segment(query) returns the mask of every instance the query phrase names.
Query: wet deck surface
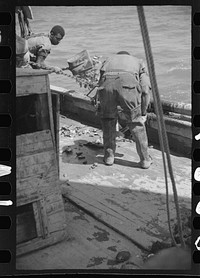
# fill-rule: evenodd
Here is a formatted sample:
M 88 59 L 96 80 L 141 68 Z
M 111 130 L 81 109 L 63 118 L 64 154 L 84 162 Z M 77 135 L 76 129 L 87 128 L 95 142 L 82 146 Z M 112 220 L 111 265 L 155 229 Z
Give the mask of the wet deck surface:
M 148 250 L 153 242 L 169 237 L 166 208 L 166 189 L 162 158 L 162 153 L 158 150 L 152 147 L 149 150 L 154 162 L 152 166 L 148 169 L 143 169 L 139 168 L 138 163 L 139 159 L 135 147 L 135 143 L 130 140 L 126 140 L 121 137 L 118 137 L 115 162 L 114 166 L 106 166 L 103 162 L 103 148 L 101 144 L 94 144 L 97 142 L 102 142 L 102 131 L 92 127 L 87 126 L 66 118 L 61 118 L 60 127 L 66 127 L 65 133 L 60 135 L 60 179 L 64 181 L 67 180 L 67 186 L 64 182 L 63 187 L 66 191 L 67 196 L 82 207 L 91 212 L 99 219 L 108 224 L 129 237 L 141 247 Z M 191 209 L 191 163 L 190 159 L 183 157 L 171 155 L 173 169 L 179 200 L 180 209 L 183 215 Z M 171 182 L 168 177 L 169 187 L 170 211 L 173 225 L 176 214 L 174 207 Z
M 67 236 L 66 239 L 61 242 L 51 246 L 17 258 L 16 263 L 16 268 L 19 270 L 53 270 L 57 269 L 61 270 L 68 269 L 121 269 L 131 267 L 132 269 L 137 268 L 142 264 L 142 251 L 127 240 L 90 216 L 69 202 L 65 202 L 66 220 L 67 225 L 66 232 Z M 128 251 L 131 256 L 129 260 L 124 262 L 117 262 L 116 257 L 117 253 L 122 251 Z
M 140 264 L 142 260 L 142 253 L 145 249 L 150 254 L 152 245 L 156 242 L 162 242 L 169 239 L 166 208 L 166 193 L 162 156 L 161 152 L 153 147 L 149 149 L 154 162 L 150 169 L 145 170 L 139 168 L 138 163 L 139 159 L 136 152 L 134 142 L 118 137 L 115 164 L 111 167 L 103 164 L 102 131 L 61 116 L 60 122 L 60 165 L 60 177 L 65 204 L 68 239 L 55 245 L 17 259 L 17 269 L 104 269 L 121 268 L 123 264 L 116 264 L 115 259 L 117 252 L 127 249 L 131 254 L 131 268 L 135 268 L 135 264 Z M 182 215 L 190 214 L 191 204 L 191 162 L 189 158 L 171 155 L 172 164 L 178 193 L 180 210 Z M 171 221 L 172 225 L 176 222 L 171 183 L 169 178 L 170 205 Z M 73 201 L 79 208 L 73 205 Z M 89 211 L 90 215 L 85 212 Z

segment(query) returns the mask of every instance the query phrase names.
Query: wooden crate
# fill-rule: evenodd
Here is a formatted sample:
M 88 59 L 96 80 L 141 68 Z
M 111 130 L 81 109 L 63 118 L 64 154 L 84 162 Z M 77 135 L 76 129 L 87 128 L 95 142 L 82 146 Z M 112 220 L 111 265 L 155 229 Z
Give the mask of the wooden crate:
M 40 70 L 21 69 L 17 69 L 16 86 L 17 95 L 16 110 L 17 121 L 16 131 L 17 135 L 16 140 L 16 178 L 17 212 L 17 255 L 21 255 L 28 252 L 56 243 L 66 237 L 66 229 L 64 207 L 60 188 L 58 162 L 58 141 L 56 137 L 56 132 L 58 125 L 57 111 L 52 111 L 52 96 L 50 90 L 48 72 Z M 59 99 L 54 96 L 53 100 L 55 104 Z M 54 107 L 59 107 L 59 105 L 54 105 Z

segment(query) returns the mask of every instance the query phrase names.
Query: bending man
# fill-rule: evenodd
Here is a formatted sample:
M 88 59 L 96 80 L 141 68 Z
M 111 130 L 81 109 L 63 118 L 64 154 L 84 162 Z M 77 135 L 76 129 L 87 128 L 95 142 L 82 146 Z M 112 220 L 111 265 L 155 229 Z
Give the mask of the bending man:
M 128 125 L 133 138 L 136 144 L 136 149 L 140 159 L 140 164 L 141 168 L 145 169 L 149 168 L 152 163 L 152 159 L 149 154 L 148 149 L 148 142 L 145 124 L 147 110 L 150 100 L 150 81 L 143 62 L 132 56 L 127 51 L 120 51 L 104 63 L 100 71 L 101 75 L 99 83 L 98 96 L 100 104 L 100 114 L 103 132 L 104 150 L 104 163 L 111 166 L 114 162 L 114 158 L 116 147 L 116 126 L 118 113 L 117 108 L 118 104 L 122 108 L 127 121 L 127 125 Z
M 65 34 L 64 30 L 61 26 L 57 25 L 51 29 L 51 30 L 49 34 L 39 33 L 41 34 L 31 34 L 28 38 L 27 36 L 29 50 L 30 54 L 30 58 L 31 62 L 34 62 L 33 67 L 36 68 L 40 68 L 52 70 L 57 73 L 63 72 L 62 71 L 59 67 L 47 66 L 44 61 L 50 53 L 51 51 L 51 45 L 58 45 L 63 38 Z

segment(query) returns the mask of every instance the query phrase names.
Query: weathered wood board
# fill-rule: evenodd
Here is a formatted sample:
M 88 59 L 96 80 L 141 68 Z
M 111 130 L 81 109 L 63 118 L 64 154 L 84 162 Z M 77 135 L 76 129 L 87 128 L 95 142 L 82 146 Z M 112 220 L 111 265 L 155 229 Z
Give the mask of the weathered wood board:
M 91 127 L 85 126 L 75 121 L 65 118 L 61 118 L 61 126 L 70 126 L 71 131 L 75 125 L 78 131 L 70 136 L 60 136 L 60 180 L 66 180 L 66 184 L 63 183 L 63 193 L 70 199 L 92 214 L 106 225 L 111 226 L 116 230 L 143 248 L 148 250 L 154 242 L 163 240 L 169 238 L 166 207 L 166 192 L 162 156 L 161 152 L 154 148 L 150 148 L 150 153 L 153 158 L 153 164 L 148 170 L 140 169 L 138 165 L 139 158 L 136 152 L 135 143 L 131 141 L 118 140 L 116 153 L 115 164 L 110 167 L 104 165 L 103 160 L 103 148 L 91 148 L 87 147 L 87 143 L 102 139 L 102 132 Z M 172 164 L 179 198 L 179 202 L 182 214 L 186 210 L 191 210 L 191 160 L 185 157 L 171 155 Z M 169 178 L 169 196 L 172 224 L 176 222 L 176 214 L 173 200 L 171 183 Z M 80 151 L 86 159 L 80 160 L 76 154 Z M 67 147 L 72 149 L 70 153 L 63 152 Z
M 24 134 L 20 136 L 17 136 L 17 156 L 16 160 L 17 172 L 17 206 L 21 206 L 32 203 L 34 207 L 34 215 L 37 228 L 36 238 L 18 244 L 17 253 L 19 255 L 56 242 L 64 238 L 66 233 L 65 228 L 65 221 L 63 201 L 61 196 L 60 185 L 58 175 L 58 168 L 56 155 L 51 137 L 51 133 L 49 130 L 45 130 L 29 134 Z M 23 234 L 23 231 L 18 229 L 18 236 L 22 238 L 21 231 Z
M 17 97 L 22 99 L 22 103 L 18 102 L 21 106 L 25 98 L 27 104 L 29 99 L 35 103 L 30 115 L 29 116 L 35 118 L 35 127 L 30 131 L 26 132 L 26 126 L 17 133 L 16 146 L 16 179 L 17 207 L 18 211 L 17 218 L 17 255 L 21 255 L 28 252 L 53 244 L 63 239 L 66 235 L 66 228 L 63 199 L 62 199 L 59 179 L 57 154 L 56 150 L 54 125 L 57 124 L 58 119 L 53 120 L 53 115 L 50 89 L 48 75 L 48 71 L 18 70 L 16 82 L 17 90 Z M 34 95 L 34 99 L 29 97 Z M 25 220 L 29 217 L 29 221 Z
M 53 270 L 57 269 L 64 270 L 70 270 L 74 269 L 78 270 L 83 269 L 91 270 L 106 269 L 115 270 L 123 268 L 126 268 L 127 265 L 137 269 L 143 262 L 143 254 L 140 249 L 125 238 L 112 230 L 93 218 L 83 211 L 70 203 L 66 201 L 65 206 L 67 229 L 70 236 L 69 239 L 65 239 L 59 243 L 17 258 L 16 261 L 16 266 L 17 270 Z M 130 252 L 130 260 L 123 262 L 116 262 L 116 255 L 122 251 L 126 251 Z

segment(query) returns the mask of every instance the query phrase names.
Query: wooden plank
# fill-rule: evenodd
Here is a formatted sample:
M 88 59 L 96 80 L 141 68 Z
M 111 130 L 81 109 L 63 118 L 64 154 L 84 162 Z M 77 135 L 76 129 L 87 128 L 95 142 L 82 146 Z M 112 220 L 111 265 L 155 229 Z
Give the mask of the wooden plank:
M 21 206 L 26 204 L 31 203 L 38 201 L 40 197 L 38 196 L 38 192 L 35 191 L 34 193 L 34 191 L 30 194 L 31 193 L 27 192 L 29 194 L 23 193 L 18 193 L 17 198 L 17 206 Z
M 29 248 L 33 250 L 38 248 L 37 245 L 38 241 L 42 240 L 45 241 L 45 245 L 49 245 L 51 241 L 55 243 L 54 233 L 57 231 L 63 232 L 61 231 L 64 230 L 65 217 L 64 212 L 64 207 L 62 203 L 60 202 L 63 206 L 60 206 L 60 210 L 53 214 L 47 216 L 46 209 L 46 202 L 45 200 L 41 198 L 41 199 L 33 203 L 33 207 L 34 217 L 35 220 L 37 233 L 36 234 L 37 239 L 31 240 L 28 241 L 22 244 L 19 244 L 19 248 L 21 248 L 20 252 L 24 253 L 28 252 Z M 46 240 L 49 236 L 52 239 L 49 239 L 46 243 Z M 44 246 L 44 243 L 42 243 L 41 246 Z M 36 247 L 33 247 L 28 245 L 32 245 Z M 60 196 L 60 200 L 61 202 L 61 198 Z M 30 199 L 29 197 L 29 201 L 30 203 Z
M 26 243 L 17 245 L 16 254 L 18 256 L 28 253 L 32 251 L 39 250 L 43 248 L 54 244 L 57 243 L 65 238 L 66 238 L 66 233 L 63 229 L 62 231 L 57 231 L 53 233 L 52 234 L 50 237 L 48 237 L 45 239 L 38 238 L 31 241 L 27 242 Z
M 56 169 L 53 170 L 48 172 L 46 176 L 44 177 L 40 176 L 42 175 L 37 175 L 31 178 L 31 179 L 28 177 L 21 179 L 17 179 L 16 184 L 17 189 L 17 193 L 21 191 L 24 191 L 29 188 L 37 188 L 37 189 L 42 195 L 42 192 L 49 192 L 53 189 L 54 190 L 58 190 L 59 186 L 58 187 L 58 182 L 59 184 L 57 171 Z
M 161 104 L 164 112 L 170 112 L 179 113 L 185 115 L 191 116 L 192 108 L 191 104 L 187 104 L 182 102 L 174 102 L 163 100 L 161 100 Z M 154 101 L 155 100 L 151 99 L 150 104 L 151 109 L 153 109 L 155 113 L 154 104 Z
M 17 197 L 20 198 L 24 198 L 26 196 L 38 196 L 38 193 L 36 185 L 35 187 L 29 187 L 31 186 L 23 188 L 22 188 L 18 190 L 17 191 Z
M 63 204 L 59 199 L 59 201 L 52 203 L 48 205 L 47 203 L 46 206 L 46 212 L 48 215 L 55 214 L 55 213 L 60 211 L 61 212 L 62 212 L 64 208 Z
M 164 119 L 166 130 L 169 133 L 182 136 L 184 139 L 184 137 L 192 139 L 192 133 L 191 126 L 191 122 L 183 121 L 175 119 L 168 117 L 165 116 Z M 157 129 L 158 129 L 157 117 L 152 113 L 150 113 L 149 115 L 148 113 L 147 125 L 152 128 Z
M 36 226 L 37 233 L 37 237 L 42 237 L 42 232 L 40 220 L 39 215 L 38 206 L 38 202 L 34 202 L 32 203 L 34 215 Z
M 164 115 L 164 119 L 166 131 L 168 135 L 171 134 L 173 134 L 177 136 L 181 136 L 183 139 L 186 138 L 192 139 L 191 121 L 186 121 L 175 119 L 171 117 Z M 149 113 L 148 112 L 146 125 L 148 129 L 151 128 L 157 130 L 158 130 L 158 125 L 157 116 L 153 113 Z M 119 121 L 122 126 L 126 125 L 126 119 L 124 114 L 123 113 L 119 113 Z
M 39 141 L 43 141 L 50 140 L 51 138 L 50 130 L 43 130 L 41 131 L 37 131 L 33 133 L 18 135 L 16 138 L 16 145 L 26 144 L 37 143 Z
M 32 76 L 21 77 L 17 77 L 16 80 L 16 96 L 23 96 L 33 94 L 42 94 L 47 93 L 47 85 L 45 81 L 45 75 L 38 76 L 34 76 L 30 75 Z
M 22 157 L 18 157 L 16 162 L 19 171 L 24 168 L 27 167 L 31 167 L 29 166 L 40 164 L 47 163 L 51 163 L 55 158 L 55 154 L 53 150 L 46 151 L 46 150 L 43 152 L 37 153 L 29 155 L 29 154 Z
M 125 250 L 131 252 L 131 262 L 137 263 L 140 257 L 141 251 L 129 241 L 124 238 L 110 229 L 75 207 L 71 205 L 66 207 L 66 214 L 68 226 L 66 231 L 70 238 L 63 241 L 57 244 L 36 252 L 27 255 L 17 259 L 16 264 L 17 269 L 44 269 L 105 269 L 120 269 L 121 265 L 114 262 L 115 257 L 119 251 Z M 95 258 L 102 260 L 95 264 Z M 36 257 L 38 261 L 36 261 Z
M 127 220 L 134 223 L 136 229 L 139 227 L 144 229 L 150 224 L 148 224 L 156 214 L 158 212 L 157 207 L 154 205 L 160 202 L 160 196 L 155 196 L 153 203 L 146 192 L 136 192 L 128 190 L 126 194 L 122 194 L 123 190 L 119 188 L 115 191 L 113 190 L 111 194 L 107 191 L 96 186 L 96 187 L 90 184 L 84 184 L 84 189 L 82 192 L 83 194 L 85 191 L 89 198 L 93 198 L 97 202 L 97 206 L 101 203 L 105 208 L 106 212 L 108 207 L 112 211 L 110 212 L 117 213 L 118 217 L 123 217 L 125 222 Z M 152 227 L 151 231 L 152 235 L 155 231 L 155 236 L 159 238 L 159 229 L 165 229 L 166 227 L 167 216 L 165 210 L 165 204 L 160 205 L 159 218 L 162 218 L 163 223 L 160 223 L 160 228 L 158 224 L 156 229 Z M 75 186 L 75 188 L 81 191 L 81 188 L 75 183 L 73 183 L 73 190 Z M 145 211 L 145 204 L 149 201 L 149 211 Z M 172 198 L 168 198 L 170 199 L 170 205 L 173 205 Z M 174 212 L 172 214 L 174 217 Z
M 17 171 L 17 179 L 25 178 L 29 177 L 29 178 L 33 177 L 37 175 L 47 175 L 49 171 L 51 171 L 55 166 L 54 160 L 51 164 L 49 163 L 47 164 L 46 162 L 38 165 L 37 164 L 30 166 L 25 167 L 27 168 L 22 169 L 19 171 Z
M 59 127 L 60 111 L 60 98 L 58 94 L 52 92 L 52 101 L 53 111 L 54 127 L 55 137 L 56 149 L 57 157 L 57 161 L 59 161 L 59 131 L 60 125 Z
M 62 197 L 60 188 L 53 189 L 55 190 L 48 191 L 44 194 L 46 211 L 49 213 L 53 213 L 57 210 L 63 208 L 64 211 L 64 206 Z
M 42 152 L 49 150 L 52 150 L 53 148 L 52 140 L 47 140 L 49 141 L 43 141 L 30 144 L 24 145 L 18 145 L 16 149 L 16 153 L 17 157 L 35 153 Z
M 66 166 L 61 159 L 61 178 L 63 173 L 67 173 L 69 177 L 68 185 L 65 186 L 66 193 L 66 197 L 78 204 L 84 209 L 90 212 L 96 217 L 120 232 L 127 236 L 147 249 L 153 242 L 161 240 L 165 237 L 169 237 L 166 208 L 166 193 L 161 152 L 155 149 L 149 150 L 154 162 L 150 169 L 145 171 L 139 168 L 137 164 L 138 158 L 135 147 L 135 143 L 127 142 L 117 142 L 115 164 L 111 167 L 107 167 L 102 163 L 102 159 L 97 157 L 97 155 L 101 156 L 101 152 L 90 151 L 84 148 L 80 149 L 88 162 L 88 166 L 73 161 L 73 157 Z M 182 157 L 171 156 L 173 169 L 174 174 L 179 197 L 179 203 L 180 207 L 184 206 L 190 208 L 191 195 L 190 186 L 190 160 Z M 170 207 L 172 220 L 176 219 L 176 215 L 172 198 L 170 198 Z M 169 194 L 172 194 L 171 184 L 169 181 Z M 91 165 L 97 161 L 97 166 L 92 169 Z M 76 141 L 76 137 L 72 139 L 71 145 L 75 145 L 72 141 Z M 64 145 L 68 142 L 66 138 Z M 89 141 L 87 138 L 84 140 Z
M 60 194 L 60 189 L 61 191 L 60 186 L 58 180 L 50 180 L 49 184 L 48 182 L 48 178 L 43 185 L 43 183 L 41 183 L 41 184 L 38 188 L 40 194 L 43 195 L 48 196 L 48 194 L 56 194 L 56 193 Z
M 60 205 L 59 208 L 63 207 L 63 200 L 62 200 L 60 188 L 57 181 L 52 182 L 52 184 L 49 184 L 46 180 L 46 186 L 43 186 L 43 179 L 42 181 L 35 183 L 35 184 L 31 181 L 26 187 L 26 183 L 23 184 L 23 187 L 17 188 L 17 205 L 21 205 L 23 201 L 25 203 L 30 202 L 30 200 L 37 200 L 40 198 L 45 198 L 45 206 L 47 210 L 48 206 L 50 211 L 53 211 L 53 207 L 54 203 L 61 203 L 61 207 Z
M 46 212 L 45 206 L 45 202 L 43 198 L 41 198 L 40 201 L 37 202 L 37 206 L 38 210 L 39 221 L 42 233 L 42 238 L 45 239 L 49 234 L 49 225 Z
M 39 94 L 36 99 L 35 111 L 36 115 L 37 125 L 37 130 L 46 130 L 50 129 L 49 114 L 48 110 L 48 106 L 47 101 L 48 103 L 47 94 Z
M 188 104 L 180 102 L 172 102 L 164 100 L 161 100 L 161 103 L 164 111 L 178 113 L 191 116 L 191 104 Z M 52 91 L 53 92 L 62 95 L 70 95 L 71 91 L 72 90 L 68 90 L 62 87 L 55 86 L 51 85 L 50 87 Z M 83 94 L 74 91 L 74 97 L 78 97 L 88 101 L 89 104 L 89 100 Z M 152 98 L 150 102 L 151 108 L 152 110 L 153 108 L 153 100 Z M 92 105 L 91 106 L 92 108 Z
M 100 202 L 98 202 L 98 198 L 94 198 L 83 192 L 82 192 L 73 186 L 73 190 L 69 193 L 69 198 L 79 205 L 95 215 L 96 218 L 101 219 L 104 223 L 108 225 L 117 231 L 125 235 L 133 241 L 144 249 L 148 249 L 151 244 L 159 239 L 155 236 L 149 236 L 147 233 L 140 230 L 139 222 L 135 222 L 128 219 L 123 215 L 119 213 L 111 207 L 111 208 Z
M 24 156 L 22 157 L 18 157 L 16 161 L 17 171 L 17 178 L 22 179 L 20 178 L 30 177 L 43 174 L 43 177 L 47 176 L 48 172 L 54 170 L 52 169 L 57 169 L 57 166 L 55 158 L 55 153 L 52 151 L 47 151 L 42 153 Z
M 154 243 L 152 242 L 163 240 L 163 237 L 169 237 L 165 199 L 165 197 L 158 194 L 153 195 L 147 192 L 137 192 L 137 185 L 135 193 L 133 190 L 122 188 L 114 188 L 112 189 L 108 187 L 102 190 L 96 185 L 81 183 L 83 184 L 70 182 L 71 186 L 66 187 L 66 196 L 80 206 L 93 214 L 96 218 L 100 219 L 105 223 L 127 236 L 144 248 L 147 249 Z M 171 219 L 175 219 L 176 215 L 172 196 L 169 198 L 170 202 Z M 189 202 L 187 204 L 185 199 L 179 199 L 179 206 L 187 207 Z M 145 185 L 145 178 L 144 183 Z
M 53 145 L 51 135 L 50 130 L 45 130 L 36 132 L 33 133 L 20 135 L 16 137 L 16 150 L 17 156 L 25 155 L 34 153 L 35 152 L 39 152 L 51 149 L 53 149 Z
M 49 112 L 50 126 L 52 137 L 53 144 L 54 148 L 55 153 L 56 151 L 56 146 L 55 137 L 54 124 L 53 115 L 52 100 L 51 92 L 50 87 L 49 77 L 47 76 L 46 75 L 47 90 L 48 106 Z M 56 158 L 57 160 L 57 157 Z
M 60 231 L 64 229 L 65 217 L 64 211 L 62 210 L 63 211 L 58 211 L 53 214 L 49 214 L 47 215 L 49 227 L 49 232 L 50 234 L 57 231 Z
M 27 76 L 25 77 L 30 76 L 41 76 L 49 74 L 50 71 L 41 69 L 40 70 L 36 70 L 31 68 L 16 68 L 16 75 L 17 79 L 19 77 L 25 76 L 23 77 Z
M 59 201 L 61 201 L 61 197 L 60 192 L 59 192 L 56 190 L 53 191 L 55 192 L 48 192 L 47 190 L 46 194 L 45 199 L 47 203 L 53 203 Z
M 115 266 L 120 268 L 121 264 L 115 263 L 115 258 L 118 252 L 124 250 L 131 252 L 131 261 L 135 263 L 135 264 L 139 264 L 140 260 L 138 258 L 142 251 L 139 249 L 129 241 L 101 223 L 93 219 L 88 215 L 82 211 L 77 209 L 74 211 L 70 209 L 69 213 L 67 213 L 69 231 L 78 239 L 77 241 L 82 243 L 80 247 L 77 249 L 77 253 L 81 251 L 87 253 L 88 262 L 87 264 L 88 268 L 93 268 L 91 264 L 92 258 L 103 256 L 108 263 L 103 266 L 109 269 L 109 261 L 113 263 Z M 93 250 L 93 254 L 91 257 L 89 250 Z M 114 246 L 114 250 L 109 248 Z M 66 213 L 68 210 L 66 207 Z M 78 254 L 75 254 L 76 258 Z
M 167 134 L 169 146 L 170 146 L 170 153 L 174 153 L 173 152 L 182 156 L 183 157 L 191 158 L 192 139 L 181 136 L 171 133 L 168 132 Z M 154 128 L 150 127 L 147 127 L 147 133 L 149 140 L 149 141 L 153 146 L 154 144 L 159 147 L 160 142 L 158 142 L 158 130 Z

